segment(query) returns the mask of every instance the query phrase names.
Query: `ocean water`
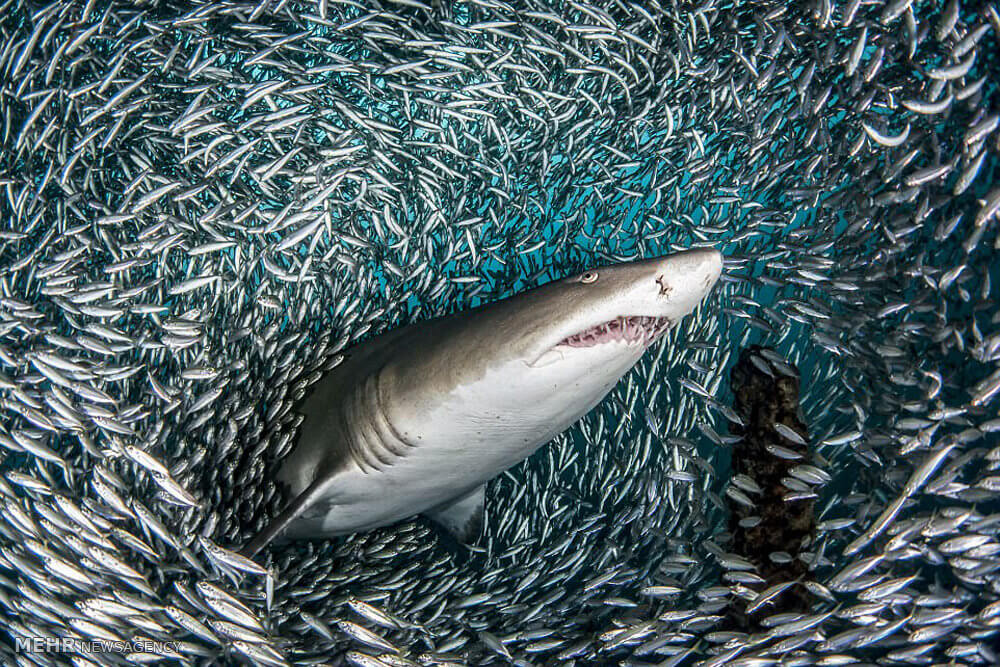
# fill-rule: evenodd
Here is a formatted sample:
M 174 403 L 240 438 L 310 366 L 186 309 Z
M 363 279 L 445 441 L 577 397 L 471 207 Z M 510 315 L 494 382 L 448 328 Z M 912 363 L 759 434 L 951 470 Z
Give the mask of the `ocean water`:
M 995 3 L 921 2 L 395 2 L 0 2 L 0 497 L 0 646 L 5 664 L 247 663 L 272 664 L 995 664 L 1000 605 L 999 320 L 997 302 L 1000 17 Z M 451 542 L 422 518 L 342 539 L 271 546 L 250 563 L 233 554 L 278 512 L 284 498 L 270 476 L 296 440 L 296 400 L 342 349 L 403 324 L 462 310 L 595 265 L 666 254 L 691 247 L 715 247 L 726 255 L 726 272 L 711 297 L 654 347 L 590 415 L 488 486 L 484 532 L 470 549 Z M 781 413 L 809 444 L 799 447 L 766 422 L 741 439 L 731 372 L 753 345 L 762 377 L 780 376 L 778 357 L 795 367 L 799 403 Z M 806 521 L 808 539 L 761 551 L 735 535 L 731 517 L 770 513 Z M 797 450 L 777 488 L 736 477 L 750 440 Z

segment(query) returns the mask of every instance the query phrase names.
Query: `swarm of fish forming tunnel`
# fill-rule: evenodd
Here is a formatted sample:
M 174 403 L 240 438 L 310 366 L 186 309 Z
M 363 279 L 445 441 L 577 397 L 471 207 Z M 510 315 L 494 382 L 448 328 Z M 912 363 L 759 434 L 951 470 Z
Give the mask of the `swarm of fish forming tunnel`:
M 2 663 L 120 664 L 181 654 L 183 663 L 317 664 L 389 654 L 417 662 L 577 664 L 727 664 L 880 662 L 994 664 L 1000 589 L 997 532 L 1000 327 L 997 322 L 998 16 L 990 3 L 835 2 L 673 3 L 363 3 L 93 3 L 0 1 L 0 330 L 0 624 L 13 640 L 0 643 Z M 723 284 L 698 312 L 675 325 L 595 411 L 529 461 L 489 483 L 484 534 L 470 552 L 456 554 L 421 520 L 349 538 L 271 548 L 254 562 L 234 554 L 282 504 L 270 475 L 296 439 L 295 402 L 349 344 L 406 322 L 468 307 L 600 263 L 694 245 L 715 245 L 729 257 Z M 810 451 L 787 481 L 790 494 L 815 501 L 814 540 L 764 557 L 805 562 L 802 581 L 768 581 L 727 540 L 728 499 L 760 503 L 753 481 L 726 475 L 733 412 L 727 377 L 742 348 L 759 342 L 798 367 Z M 143 653 L 18 653 L 15 638 L 148 639 Z M 789 584 L 811 600 L 811 608 L 785 616 L 767 603 Z M 762 626 L 745 633 L 726 614 L 735 604 L 761 607 Z

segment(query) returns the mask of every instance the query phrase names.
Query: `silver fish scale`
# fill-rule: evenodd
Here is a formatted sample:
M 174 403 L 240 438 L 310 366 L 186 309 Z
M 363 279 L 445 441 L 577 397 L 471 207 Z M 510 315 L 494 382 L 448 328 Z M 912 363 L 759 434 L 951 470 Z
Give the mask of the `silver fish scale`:
M 122 664 L 181 656 L 191 664 L 393 663 L 768 664 L 785 654 L 803 664 L 882 660 L 994 664 L 1000 604 L 997 411 L 998 151 L 999 10 L 991 3 L 831 2 L 675 3 L 387 0 L 356 3 L 96 3 L 5 1 L 0 6 L 0 444 L 0 622 L 13 638 L 152 641 L 128 653 L 24 653 L 0 643 L 3 664 Z M 298 434 L 295 402 L 347 346 L 400 324 L 476 305 L 592 264 L 659 254 L 694 245 L 713 245 L 728 256 L 722 288 L 643 359 L 597 409 L 539 453 L 489 484 L 485 534 L 469 553 L 447 545 L 421 520 L 328 542 L 275 547 L 253 563 L 235 553 L 283 502 L 269 477 Z M 772 555 L 806 562 L 809 611 L 773 613 L 753 635 L 732 626 L 726 610 L 740 600 L 765 610 L 788 583 L 764 578 L 728 544 L 729 370 L 742 348 L 757 343 L 777 351 L 753 364 L 775 377 L 800 372 L 802 418 L 813 442 L 799 485 L 815 494 L 817 533 L 799 552 Z

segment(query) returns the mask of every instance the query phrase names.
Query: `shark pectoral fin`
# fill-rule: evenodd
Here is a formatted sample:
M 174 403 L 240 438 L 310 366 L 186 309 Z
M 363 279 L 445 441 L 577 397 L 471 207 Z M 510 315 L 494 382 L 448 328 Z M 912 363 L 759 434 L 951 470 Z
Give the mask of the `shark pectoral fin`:
M 325 477 L 319 477 L 300 494 L 252 540 L 241 550 L 241 554 L 247 557 L 252 557 L 280 534 L 311 505 L 322 496 L 329 479 Z
M 484 517 L 485 489 L 485 483 L 468 494 L 428 511 L 425 515 L 440 525 L 446 530 L 457 540 L 463 543 L 467 543 L 478 537 L 481 531 Z

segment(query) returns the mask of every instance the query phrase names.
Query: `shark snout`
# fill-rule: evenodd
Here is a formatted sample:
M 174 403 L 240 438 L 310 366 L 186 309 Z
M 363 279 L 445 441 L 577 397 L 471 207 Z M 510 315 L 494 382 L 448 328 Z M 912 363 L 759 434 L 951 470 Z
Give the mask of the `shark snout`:
M 700 249 L 689 251 L 694 255 L 690 260 L 694 263 L 693 272 L 703 276 L 703 282 L 706 292 L 712 288 L 720 277 L 723 269 L 723 256 L 718 250 L 712 249 Z
M 720 252 L 712 248 L 704 248 L 685 251 L 665 258 L 664 263 L 668 272 L 686 274 L 693 277 L 700 277 L 712 286 L 722 273 L 723 259 Z
M 710 292 L 720 277 L 723 269 L 723 258 L 720 252 L 713 248 L 689 250 L 663 258 L 658 268 L 655 280 L 658 299 L 668 308 L 672 319 L 678 319 L 692 311 Z

